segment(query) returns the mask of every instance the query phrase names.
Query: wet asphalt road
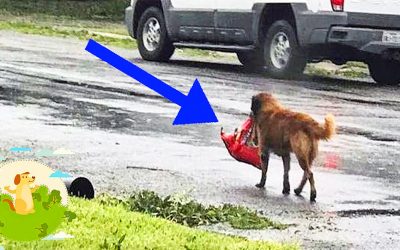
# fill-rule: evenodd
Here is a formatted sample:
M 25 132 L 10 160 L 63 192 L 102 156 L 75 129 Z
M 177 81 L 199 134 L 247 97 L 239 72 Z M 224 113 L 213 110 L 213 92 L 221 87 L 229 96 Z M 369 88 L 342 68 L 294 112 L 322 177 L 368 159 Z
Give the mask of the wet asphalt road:
M 345 248 L 370 249 L 397 249 L 400 244 L 400 167 L 398 160 L 400 153 L 400 87 L 377 86 L 371 81 L 349 81 L 334 79 L 312 79 L 306 76 L 300 81 L 274 80 L 262 75 L 248 73 L 236 62 L 207 62 L 201 59 L 191 59 L 175 56 L 170 63 L 153 63 L 141 61 L 137 52 L 113 48 L 114 51 L 183 92 L 187 94 L 195 78 L 199 79 L 220 121 L 218 124 L 175 127 L 171 125 L 179 109 L 176 105 L 167 102 L 149 90 L 84 51 L 85 43 L 77 40 L 16 34 L 11 32 L 0 32 L 0 155 L 12 159 L 32 156 L 28 154 L 12 154 L 7 151 L 12 146 L 29 146 L 36 151 L 46 148 L 54 149 L 62 147 L 76 152 L 74 156 L 42 158 L 53 167 L 73 174 L 87 176 L 93 181 L 98 192 L 110 192 L 121 196 L 140 189 L 150 189 L 164 195 L 178 192 L 186 193 L 203 202 L 215 204 L 226 203 L 242 204 L 261 211 L 274 219 L 295 225 L 282 232 L 273 230 L 249 231 L 232 230 L 223 225 L 214 226 L 207 229 L 237 234 L 251 238 L 300 242 L 306 248 L 341 249 Z M 295 110 L 309 113 L 321 122 L 326 113 L 334 113 L 340 131 L 333 141 L 321 143 L 319 156 L 314 167 L 318 195 L 316 204 L 308 203 L 309 187 L 305 187 L 304 198 L 292 196 L 281 196 L 283 167 L 279 158 L 273 157 L 270 164 L 266 190 L 258 190 L 254 186 L 259 180 L 259 171 L 230 158 L 219 138 L 219 130 L 222 125 L 228 132 L 239 126 L 249 112 L 251 96 L 260 91 L 270 91 L 279 98 L 283 104 Z M 297 186 L 301 177 L 300 167 L 293 158 L 290 176 L 292 189 Z M 339 158 L 336 169 L 325 168 L 325 162 L 332 157 Z

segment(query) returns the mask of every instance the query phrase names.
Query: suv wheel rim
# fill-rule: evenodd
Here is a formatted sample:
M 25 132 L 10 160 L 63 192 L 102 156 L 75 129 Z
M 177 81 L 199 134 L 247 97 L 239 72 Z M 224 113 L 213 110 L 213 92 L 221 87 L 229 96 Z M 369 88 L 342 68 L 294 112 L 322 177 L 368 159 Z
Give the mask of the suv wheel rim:
M 290 55 L 290 43 L 287 35 L 283 32 L 279 32 L 273 37 L 272 42 L 270 48 L 270 58 L 272 63 L 275 68 L 281 69 L 286 67 L 289 61 Z
M 148 51 L 152 51 L 156 50 L 159 46 L 161 38 L 161 28 L 159 22 L 156 18 L 152 17 L 147 20 L 147 21 L 144 26 L 143 32 L 143 36 L 142 37 L 144 46 Z

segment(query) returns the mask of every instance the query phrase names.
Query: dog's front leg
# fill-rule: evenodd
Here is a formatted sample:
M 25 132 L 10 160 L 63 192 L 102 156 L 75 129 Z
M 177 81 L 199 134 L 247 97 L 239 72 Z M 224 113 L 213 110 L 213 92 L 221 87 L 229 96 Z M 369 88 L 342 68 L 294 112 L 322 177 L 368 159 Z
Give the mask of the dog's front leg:
M 265 185 L 266 181 L 266 177 L 268 169 L 270 154 L 270 153 L 269 149 L 264 149 L 261 154 L 261 167 L 262 173 L 260 183 L 255 186 L 262 189 Z
M 16 190 L 11 190 L 9 186 L 7 186 L 3 188 L 8 192 L 12 194 L 16 194 Z
M 36 192 L 39 188 L 41 186 L 35 185 L 35 187 L 31 188 L 31 193 L 32 193 Z

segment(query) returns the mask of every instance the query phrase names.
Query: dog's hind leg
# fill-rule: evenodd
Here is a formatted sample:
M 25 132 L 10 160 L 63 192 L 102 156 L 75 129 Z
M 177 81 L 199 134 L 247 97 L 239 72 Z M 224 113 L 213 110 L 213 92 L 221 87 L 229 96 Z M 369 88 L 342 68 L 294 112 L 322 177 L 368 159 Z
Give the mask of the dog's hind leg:
M 308 179 L 310 183 L 310 191 L 311 189 L 310 196 L 310 201 L 314 202 L 316 198 L 316 192 L 314 178 L 313 173 L 311 170 L 311 168 L 310 161 L 300 156 L 298 159 L 300 165 L 304 172 L 302 179 L 299 186 L 294 191 L 296 195 L 300 195 L 303 189 L 306 183 Z
M 311 170 L 312 164 L 317 155 L 318 149 L 318 142 L 317 140 L 313 140 L 312 146 L 311 149 L 309 156 L 309 173 L 310 191 L 310 199 L 313 203 L 316 199 L 317 193 L 315 186 L 315 183 L 313 173 Z
M 310 201 L 315 202 L 317 194 L 315 186 L 314 175 L 313 177 L 313 173 L 310 169 L 309 174 L 309 179 L 311 191 L 310 194 Z
M 270 154 L 270 152 L 268 148 L 263 148 L 261 152 L 261 163 L 262 161 L 261 168 L 262 172 L 261 179 L 259 184 L 256 184 L 256 187 L 261 188 L 263 188 L 265 185 L 266 181 L 266 177 L 268 169 Z
M 304 171 L 302 179 L 299 185 L 294 191 L 296 195 L 300 195 L 300 194 L 303 190 L 304 186 L 309 179 L 310 175 L 310 169 L 309 158 L 310 154 L 309 153 L 312 146 L 309 139 L 308 135 L 303 132 L 299 132 L 292 136 L 290 140 L 292 149 L 296 156 L 298 160 L 300 166 L 303 170 Z
M 302 179 L 299 185 L 294 191 L 296 195 L 300 195 L 303 190 L 304 187 L 306 183 L 309 178 L 309 173 L 306 161 L 302 159 L 298 159 L 300 165 L 304 172 L 303 175 Z
M 286 195 L 290 193 L 289 173 L 290 169 L 290 154 L 287 155 L 282 157 L 284 168 L 283 185 L 283 189 L 282 193 Z

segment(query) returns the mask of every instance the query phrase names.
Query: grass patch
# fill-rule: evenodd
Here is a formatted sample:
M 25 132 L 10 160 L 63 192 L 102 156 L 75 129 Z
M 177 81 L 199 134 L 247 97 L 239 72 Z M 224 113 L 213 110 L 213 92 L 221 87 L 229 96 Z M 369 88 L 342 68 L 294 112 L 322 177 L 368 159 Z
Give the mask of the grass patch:
M 334 71 L 330 71 L 323 68 L 317 67 L 313 65 L 309 64 L 308 64 L 305 69 L 305 73 L 310 75 L 326 77 L 330 77 L 334 75 Z
M 363 71 L 359 71 L 354 69 L 351 69 L 347 70 L 341 70 L 337 72 L 337 75 L 342 76 L 348 78 L 365 78 L 369 76 L 369 74 Z
M 12 242 L 0 237 L 0 244 L 7 249 L 233 249 L 268 249 L 272 250 L 279 249 L 298 249 L 298 246 L 294 244 L 284 244 L 259 241 L 252 241 L 239 237 L 234 237 L 193 229 L 165 220 L 148 215 L 129 211 L 127 208 L 127 203 L 116 200 L 103 197 L 90 201 L 75 198 L 71 198 L 68 208 L 78 216 L 70 222 L 64 222 L 60 229 L 72 235 L 76 238 L 58 241 Z
M 367 64 L 366 64 L 362 62 L 352 61 L 350 61 L 346 63 L 347 67 L 354 67 L 366 69 L 368 68 Z
M 102 44 L 116 46 L 124 48 L 136 48 L 136 41 L 129 38 L 123 38 L 104 35 L 95 32 L 91 32 L 85 29 L 71 29 L 48 26 L 37 25 L 32 23 L 20 22 L 14 22 L 0 21 L 0 30 L 12 30 L 23 33 L 28 34 L 32 34 L 49 36 L 66 37 L 73 37 L 77 38 L 81 40 L 87 40 L 91 37 Z
M 124 21 L 124 10 L 130 4 L 130 0 L 85 0 L 83 1 L 73 0 L 2 0 L 0 2 L 0 10 L 5 10 L 14 15 L 23 16 L 30 14 L 44 14 L 56 16 L 63 16 L 86 20 L 101 20 Z
M 125 48 L 137 48 L 137 42 L 127 37 L 122 38 L 117 36 L 107 35 L 103 35 L 93 30 L 93 32 L 83 28 L 81 29 L 73 29 L 47 25 L 39 25 L 28 22 L 24 22 L 0 21 L 0 30 L 11 30 L 27 34 L 33 34 L 49 36 L 64 37 L 73 37 L 77 38 L 81 40 L 87 40 L 92 38 L 101 43 L 105 45 L 109 45 L 114 46 Z
M 305 73 L 311 75 L 325 77 L 332 77 L 337 76 L 352 79 L 368 78 L 369 74 L 368 70 L 367 65 L 361 62 L 347 62 L 347 63 L 335 69 L 324 68 L 324 66 L 321 66 L 317 64 L 308 64 L 305 70 Z
M 206 50 L 196 49 L 184 49 L 181 51 L 183 51 L 185 55 L 193 57 L 211 57 L 216 58 L 221 57 L 219 53 L 215 51 Z
M 241 229 L 263 229 L 267 228 L 282 229 L 288 228 L 287 226 L 279 223 L 276 223 L 265 217 L 261 217 L 254 211 L 250 211 L 248 208 L 226 204 L 222 206 L 205 206 L 184 195 L 173 196 L 169 196 L 162 198 L 155 193 L 150 191 L 142 191 L 132 196 L 128 201 L 128 207 L 133 211 L 145 213 L 173 221 L 177 223 L 193 227 L 194 226 L 206 225 L 218 223 L 227 222 L 234 228 Z

